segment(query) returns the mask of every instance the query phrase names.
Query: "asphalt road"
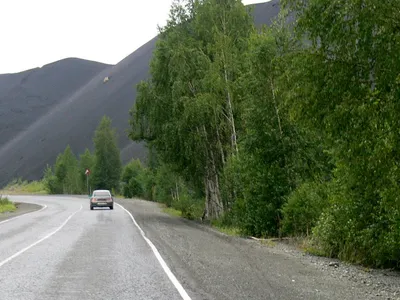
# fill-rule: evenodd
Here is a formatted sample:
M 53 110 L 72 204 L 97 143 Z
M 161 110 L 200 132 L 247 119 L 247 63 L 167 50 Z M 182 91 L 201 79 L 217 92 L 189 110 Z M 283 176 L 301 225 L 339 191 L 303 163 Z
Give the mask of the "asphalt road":
M 0 300 L 93 299 L 186 299 L 341 299 L 373 299 L 366 296 L 361 287 L 352 285 L 349 281 L 332 278 L 330 275 L 288 255 L 273 252 L 258 243 L 239 238 L 228 237 L 200 225 L 164 214 L 155 203 L 137 200 L 117 200 L 123 207 L 115 205 L 114 210 L 102 209 L 89 210 L 88 199 L 70 197 L 32 196 L 12 196 L 13 201 L 35 203 L 44 206 L 41 210 L 23 215 L 5 222 L 0 220 Z
M 116 205 L 113 211 L 106 209 L 96 209 L 90 212 L 87 199 L 37 197 L 10 197 L 14 201 L 23 202 L 27 201 L 47 206 L 43 210 L 27 214 L 4 223 L 0 223 L 0 300 L 88 299 L 181 299 L 180 295 L 157 259 L 154 253 L 128 215 L 124 210 Z

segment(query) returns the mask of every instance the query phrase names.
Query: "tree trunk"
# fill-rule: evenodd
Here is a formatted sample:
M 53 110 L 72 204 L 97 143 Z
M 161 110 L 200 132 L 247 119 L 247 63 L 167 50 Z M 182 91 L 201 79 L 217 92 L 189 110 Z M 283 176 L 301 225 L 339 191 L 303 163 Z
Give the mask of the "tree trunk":
M 224 166 L 226 161 L 225 159 L 225 156 L 221 140 L 217 118 L 215 110 L 214 112 L 215 122 L 217 138 L 218 140 L 218 145 L 220 150 L 222 162 Z
M 273 82 L 271 78 L 270 82 L 271 88 L 273 99 L 275 110 L 277 116 L 279 128 L 281 139 L 283 135 L 283 134 L 279 112 L 278 106 L 277 105 L 275 92 Z
M 231 139 L 232 147 L 236 153 L 238 155 L 237 137 L 234 117 L 233 113 L 232 96 L 229 87 L 229 82 L 227 66 L 227 62 L 225 48 L 226 47 L 225 38 L 227 34 L 226 31 L 226 22 L 225 11 L 224 11 L 222 23 L 223 29 L 223 45 L 222 52 L 223 66 L 224 72 L 225 88 L 226 90 L 228 115 L 229 119 L 231 125 L 232 135 Z
M 176 188 L 176 199 L 179 203 L 180 200 L 179 195 L 178 183 L 176 182 L 175 182 Z
M 224 73 L 227 95 L 228 115 L 230 120 L 232 131 L 232 136 L 231 138 L 232 142 L 232 146 L 236 153 L 237 154 L 238 154 L 237 137 L 236 131 L 235 122 L 234 118 L 233 113 L 232 103 L 231 94 L 229 90 L 228 81 L 228 76 L 225 64 L 225 61 L 224 64 Z
M 206 197 L 205 201 L 206 211 L 206 218 L 213 219 L 219 218 L 222 214 L 224 210 L 223 209 L 219 187 L 219 183 L 218 174 L 213 174 L 214 172 L 207 168 L 207 173 L 205 177 L 205 191 Z
M 214 155 L 213 150 L 206 146 L 206 160 L 204 185 L 205 189 L 205 206 L 206 210 L 205 213 L 205 217 L 211 219 L 219 218 L 222 214 L 224 210 L 222 202 L 220 193 L 219 180 L 219 176 L 216 164 Z M 207 137 L 207 133 L 204 125 L 203 130 L 206 141 L 206 145 L 208 142 Z

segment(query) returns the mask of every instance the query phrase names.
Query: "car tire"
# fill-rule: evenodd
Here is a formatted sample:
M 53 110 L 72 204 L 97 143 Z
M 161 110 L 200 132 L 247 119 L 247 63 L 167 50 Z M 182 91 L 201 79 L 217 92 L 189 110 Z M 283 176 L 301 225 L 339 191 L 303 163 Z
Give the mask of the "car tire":
M 110 209 L 113 210 L 113 206 L 110 206 Z
M 93 206 L 90 206 L 90 210 L 93 210 Z

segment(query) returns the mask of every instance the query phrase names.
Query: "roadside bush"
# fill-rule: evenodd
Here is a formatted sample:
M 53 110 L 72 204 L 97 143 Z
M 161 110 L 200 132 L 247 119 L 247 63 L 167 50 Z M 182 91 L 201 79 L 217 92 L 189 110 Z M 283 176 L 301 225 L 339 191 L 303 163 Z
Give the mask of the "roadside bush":
M 283 205 L 282 212 L 283 216 L 282 227 L 283 234 L 294 236 L 303 235 L 307 235 L 311 234 L 313 228 L 316 224 L 322 212 L 328 205 L 327 183 L 324 184 L 312 182 L 306 182 L 301 185 L 293 192 L 289 196 L 287 202 Z
M 343 166 L 336 170 L 337 179 L 333 183 L 328 193 L 329 205 L 323 212 L 313 231 L 313 239 L 327 256 L 334 257 L 354 263 L 377 267 L 400 267 L 400 212 L 398 204 L 400 200 L 400 188 L 394 184 L 390 189 L 380 185 L 380 190 L 376 189 L 375 181 L 369 186 L 363 183 L 361 176 L 355 180 L 349 167 Z M 364 199 L 359 196 L 362 189 L 364 193 Z M 343 177 L 348 180 L 344 182 L 339 177 Z
M 193 220 L 194 219 L 198 219 L 202 216 L 203 210 L 203 205 L 204 201 L 203 200 L 194 198 L 187 190 L 183 190 L 181 194 L 180 193 L 179 198 L 175 198 L 172 202 L 172 207 L 180 211 L 181 211 L 183 217 Z
M 14 203 L 13 203 L 6 197 L 2 197 L 4 196 L 0 195 L 0 213 L 7 212 L 11 212 L 16 210 Z

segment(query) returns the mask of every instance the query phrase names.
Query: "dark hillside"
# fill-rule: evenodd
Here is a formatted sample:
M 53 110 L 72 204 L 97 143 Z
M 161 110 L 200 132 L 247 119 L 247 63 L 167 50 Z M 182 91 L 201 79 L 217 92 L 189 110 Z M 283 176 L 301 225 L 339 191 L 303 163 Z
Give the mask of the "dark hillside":
M 37 68 L 27 71 L 15 74 L 8 74 L 0 75 L 0 145 L 3 145 L 31 126 L 37 120 L 56 105 L 61 102 L 75 91 L 86 84 L 92 77 L 110 66 L 101 63 L 72 58 L 69 58 L 46 65 L 41 68 Z
M 254 6 L 253 12 L 254 20 L 256 25 L 270 25 L 275 17 L 279 14 L 280 9 L 279 0 L 273 0 L 268 2 L 256 4 Z
M 43 170 L 47 163 L 52 164 L 57 156 L 69 143 L 75 153 L 83 152 L 85 148 L 91 146 L 93 133 L 103 115 L 107 115 L 113 119 L 113 125 L 119 129 L 119 145 L 122 149 L 128 147 L 123 152 L 124 162 L 134 156 L 144 158 L 144 148 L 131 142 L 126 135 L 124 130 L 128 128 L 128 112 L 131 107 L 136 95 L 135 84 L 145 78 L 148 72 L 148 64 L 154 47 L 155 39 L 153 39 L 115 66 L 106 68 L 91 79 L 84 85 L 55 105 L 44 115 L 23 131 L 0 147 L 0 185 L 4 185 L 13 178 L 20 177 L 28 179 L 37 179 L 41 177 Z M 105 82 L 106 76 L 110 79 Z
M 136 85 L 148 76 L 149 64 L 157 38 L 154 38 L 116 65 L 106 68 L 89 80 L 85 86 L 79 85 L 82 81 L 71 75 L 57 73 L 58 78 L 69 88 L 58 87 L 41 98 L 27 97 L 22 100 L 9 91 L 5 99 L 0 100 L 1 108 L 10 112 L 12 107 L 15 112 L 11 113 L 17 116 L 22 109 L 29 122 L 20 124 L 16 122 L 16 117 L 5 120 L 0 120 L 1 139 L 8 142 L 0 144 L 0 186 L 17 177 L 23 177 L 27 179 L 37 179 L 41 177 L 46 164 L 53 164 L 57 155 L 69 144 L 75 153 L 82 153 L 86 147 L 92 148 L 92 135 L 102 116 L 107 115 L 112 118 L 113 124 L 118 130 L 122 159 L 124 163 L 133 158 L 145 158 L 145 148 L 129 140 L 126 134 L 128 128 L 129 111 L 134 103 L 136 95 Z M 254 11 L 255 21 L 257 25 L 270 23 L 272 18 L 279 13 L 278 0 L 255 5 Z M 45 90 L 40 86 L 44 83 L 58 81 L 44 74 L 30 84 L 30 88 L 36 87 L 38 91 Z M 39 107 L 47 113 L 39 117 L 33 113 L 28 113 L 24 103 L 30 103 L 32 98 L 34 104 L 29 109 L 33 111 Z M 14 73 L 13 78 L 8 78 L 11 86 L 23 76 Z M 7 127 L 16 128 L 14 134 L 8 133 L 8 140 L 5 133 Z M 41 71 L 36 69 L 27 72 L 28 78 Z M 0 83 L 0 97 L 5 89 L 4 84 Z M 20 103 L 13 107 L 11 98 Z M 62 101 L 53 101 L 51 97 L 59 99 L 63 94 Z M 56 67 L 60 62 L 48 65 Z M 2 105 L 8 100 L 6 107 Z M 104 82 L 107 76 L 109 81 Z M 68 94 L 73 89 L 74 93 Z

